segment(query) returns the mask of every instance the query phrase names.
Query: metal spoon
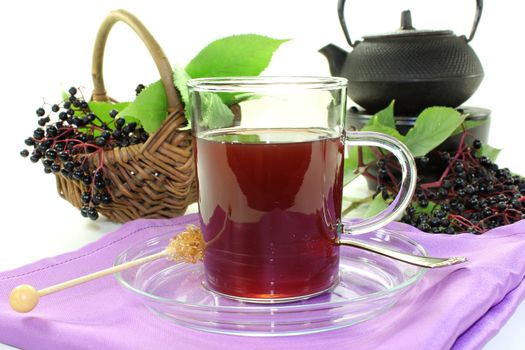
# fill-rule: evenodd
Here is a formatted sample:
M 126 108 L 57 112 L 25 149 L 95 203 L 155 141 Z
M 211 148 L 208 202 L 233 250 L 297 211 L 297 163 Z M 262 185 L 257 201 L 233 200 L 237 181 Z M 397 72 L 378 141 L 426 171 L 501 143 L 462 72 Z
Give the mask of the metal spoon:
M 374 245 L 366 243 L 362 241 L 346 237 L 344 238 L 340 238 L 337 243 L 341 245 L 349 246 L 359 248 L 391 258 L 400 261 L 413 265 L 426 268 L 436 268 L 445 267 L 465 262 L 467 261 L 467 257 L 437 258 L 433 257 L 413 255 Z

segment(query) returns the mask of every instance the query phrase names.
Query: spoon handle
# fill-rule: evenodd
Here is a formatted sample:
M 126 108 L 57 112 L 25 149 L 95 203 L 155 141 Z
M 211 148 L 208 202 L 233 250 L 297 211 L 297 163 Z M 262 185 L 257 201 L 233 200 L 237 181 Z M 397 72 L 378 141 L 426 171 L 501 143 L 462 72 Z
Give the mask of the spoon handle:
M 339 239 L 338 244 L 362 249 L 382 255 L 400 261 L 413 265 L 426 268 L 436 268 L 449 266 L 468 261 L 465 257 L 437 258 L 433 257 L 412 255 L 379 246 L 369 244 L 359 240 L 344 237 L 344 238 Z

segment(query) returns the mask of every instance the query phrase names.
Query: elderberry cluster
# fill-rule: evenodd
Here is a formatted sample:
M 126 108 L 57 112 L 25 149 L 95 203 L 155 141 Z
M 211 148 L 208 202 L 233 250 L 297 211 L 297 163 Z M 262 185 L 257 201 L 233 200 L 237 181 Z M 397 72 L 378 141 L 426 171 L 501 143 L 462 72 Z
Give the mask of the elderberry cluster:
M 80 211 L 81 215 L 96 221 L 99 215 L 97 208 L 101 205 L 107 205 L 113 201 L 107 187 L 111 183 L 104 166 L 104 152 L 117 147 L 125 147 L 145 142 L 149 136 L 145 130 L 135 122 L 127 122 L 124 118 L 118 117 L 118 110 L 112 110 L 106 115 L 97 115 L 91 111 L 89 104 L 76 87 L 71 87 L 65 100 L 58 104 L 45 104 L 37 109 L 38 126 L 25 141 L 26 146 L 32 147 L 31 151 L 24 149 L 20 152 L 21 156 L 29 158 L 32 163 L 42 163 L 45 173 L 53 173 L 79 183 L 83 189 L 80 199 L 82 203 Z M 144 87 L 141 83 L 135 90 L 138 95 Z
M 434 151 L 427 156 L 416 159 L 418 169 L 423 169 L 431 165 L 440 170 L 438 179 L 434 181 L 423 181 L 419 179 L 412 203 L 405 213 L 401 220 L 426 232 L 453 234 L 465 231 L 480 235 L 490 229 L 515 222 L 525 218 L 525 178 L 513 174 L 506 168 L 500 169 L 498 165 L 481 155 L 482 142 L 474 139 L 471 145 L 467 145 L 464 141 L 467 135 L 466 131 L 456 153 L 452 155 L 447 152 Z M 377 162 L 378 170 L 377 180 L 379 184 L 375 195 L 381 193 L 384 199 L 390 198 L 390 193 L 396 192 L 399 186 L 397 170 L 389 157 L 387 156 Z

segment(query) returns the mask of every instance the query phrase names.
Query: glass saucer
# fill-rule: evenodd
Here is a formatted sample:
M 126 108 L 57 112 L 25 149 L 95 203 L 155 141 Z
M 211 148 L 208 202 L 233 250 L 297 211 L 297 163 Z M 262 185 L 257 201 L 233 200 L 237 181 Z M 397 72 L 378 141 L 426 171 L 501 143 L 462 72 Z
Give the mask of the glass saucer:
M 346 327 L 372 318 L 386 311 L 398 301 L 400 297 L 424 275 L 425 269 L 398 262 L 382 256 L 350 247 L 341 247 L 340 274 L 340 282 L 330 291 L 307 300 L 278 304 L 257 304 L 234 300 L 215 294 L 203 285 L 204 273 L 202 264 L 173 263 L 165 259 L 158 260 L 115 274 L 117 281 L 141 301 L 144 305 L 157 314 L 185 327 L 216 333 L 252 336 L 278 336 L 314 333 Z M 411 254 L 428 255 L 423 247 L 409 238 L 389 230 L 379 230 L 373 233 L 357 236 L 361 240 Z M 135 245 L 119 255 L 115 263 L 120 264 L 128 261 L 159 252 L 165 248 L 172 234 L 165 234 Z

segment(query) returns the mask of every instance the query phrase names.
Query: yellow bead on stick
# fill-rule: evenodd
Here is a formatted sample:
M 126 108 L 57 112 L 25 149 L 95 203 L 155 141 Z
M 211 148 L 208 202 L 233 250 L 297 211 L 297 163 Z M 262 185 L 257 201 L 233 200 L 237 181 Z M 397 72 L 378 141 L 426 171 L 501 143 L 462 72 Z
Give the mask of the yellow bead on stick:
M 71 287 L 114 273 L 161 258 L 166 258 L 169 260 L 191 263 L 195 263 L 203 260 L 206 243 L 203 238 L 199 227 L 192 225 L 188 225 L 184 231 L 172 238 L 166 248 L 161 252 L 105 269 L 39 290 L 36 289 L 32 286 L 25 284 L 15 287 L 10 294 L 10 304 L 13 310 L 22 313 L 26 313 L 31 311 L 37 306 L 40 297 Z
M 12 290 L 9 301 L 12 308 L 16 311 L 22 313 L 26 313 L 34 309 L 38 303 L 39 299 L 39 295 L 37 290 L 33 287 L 24 283 L 23 285 L 18 286 Z

